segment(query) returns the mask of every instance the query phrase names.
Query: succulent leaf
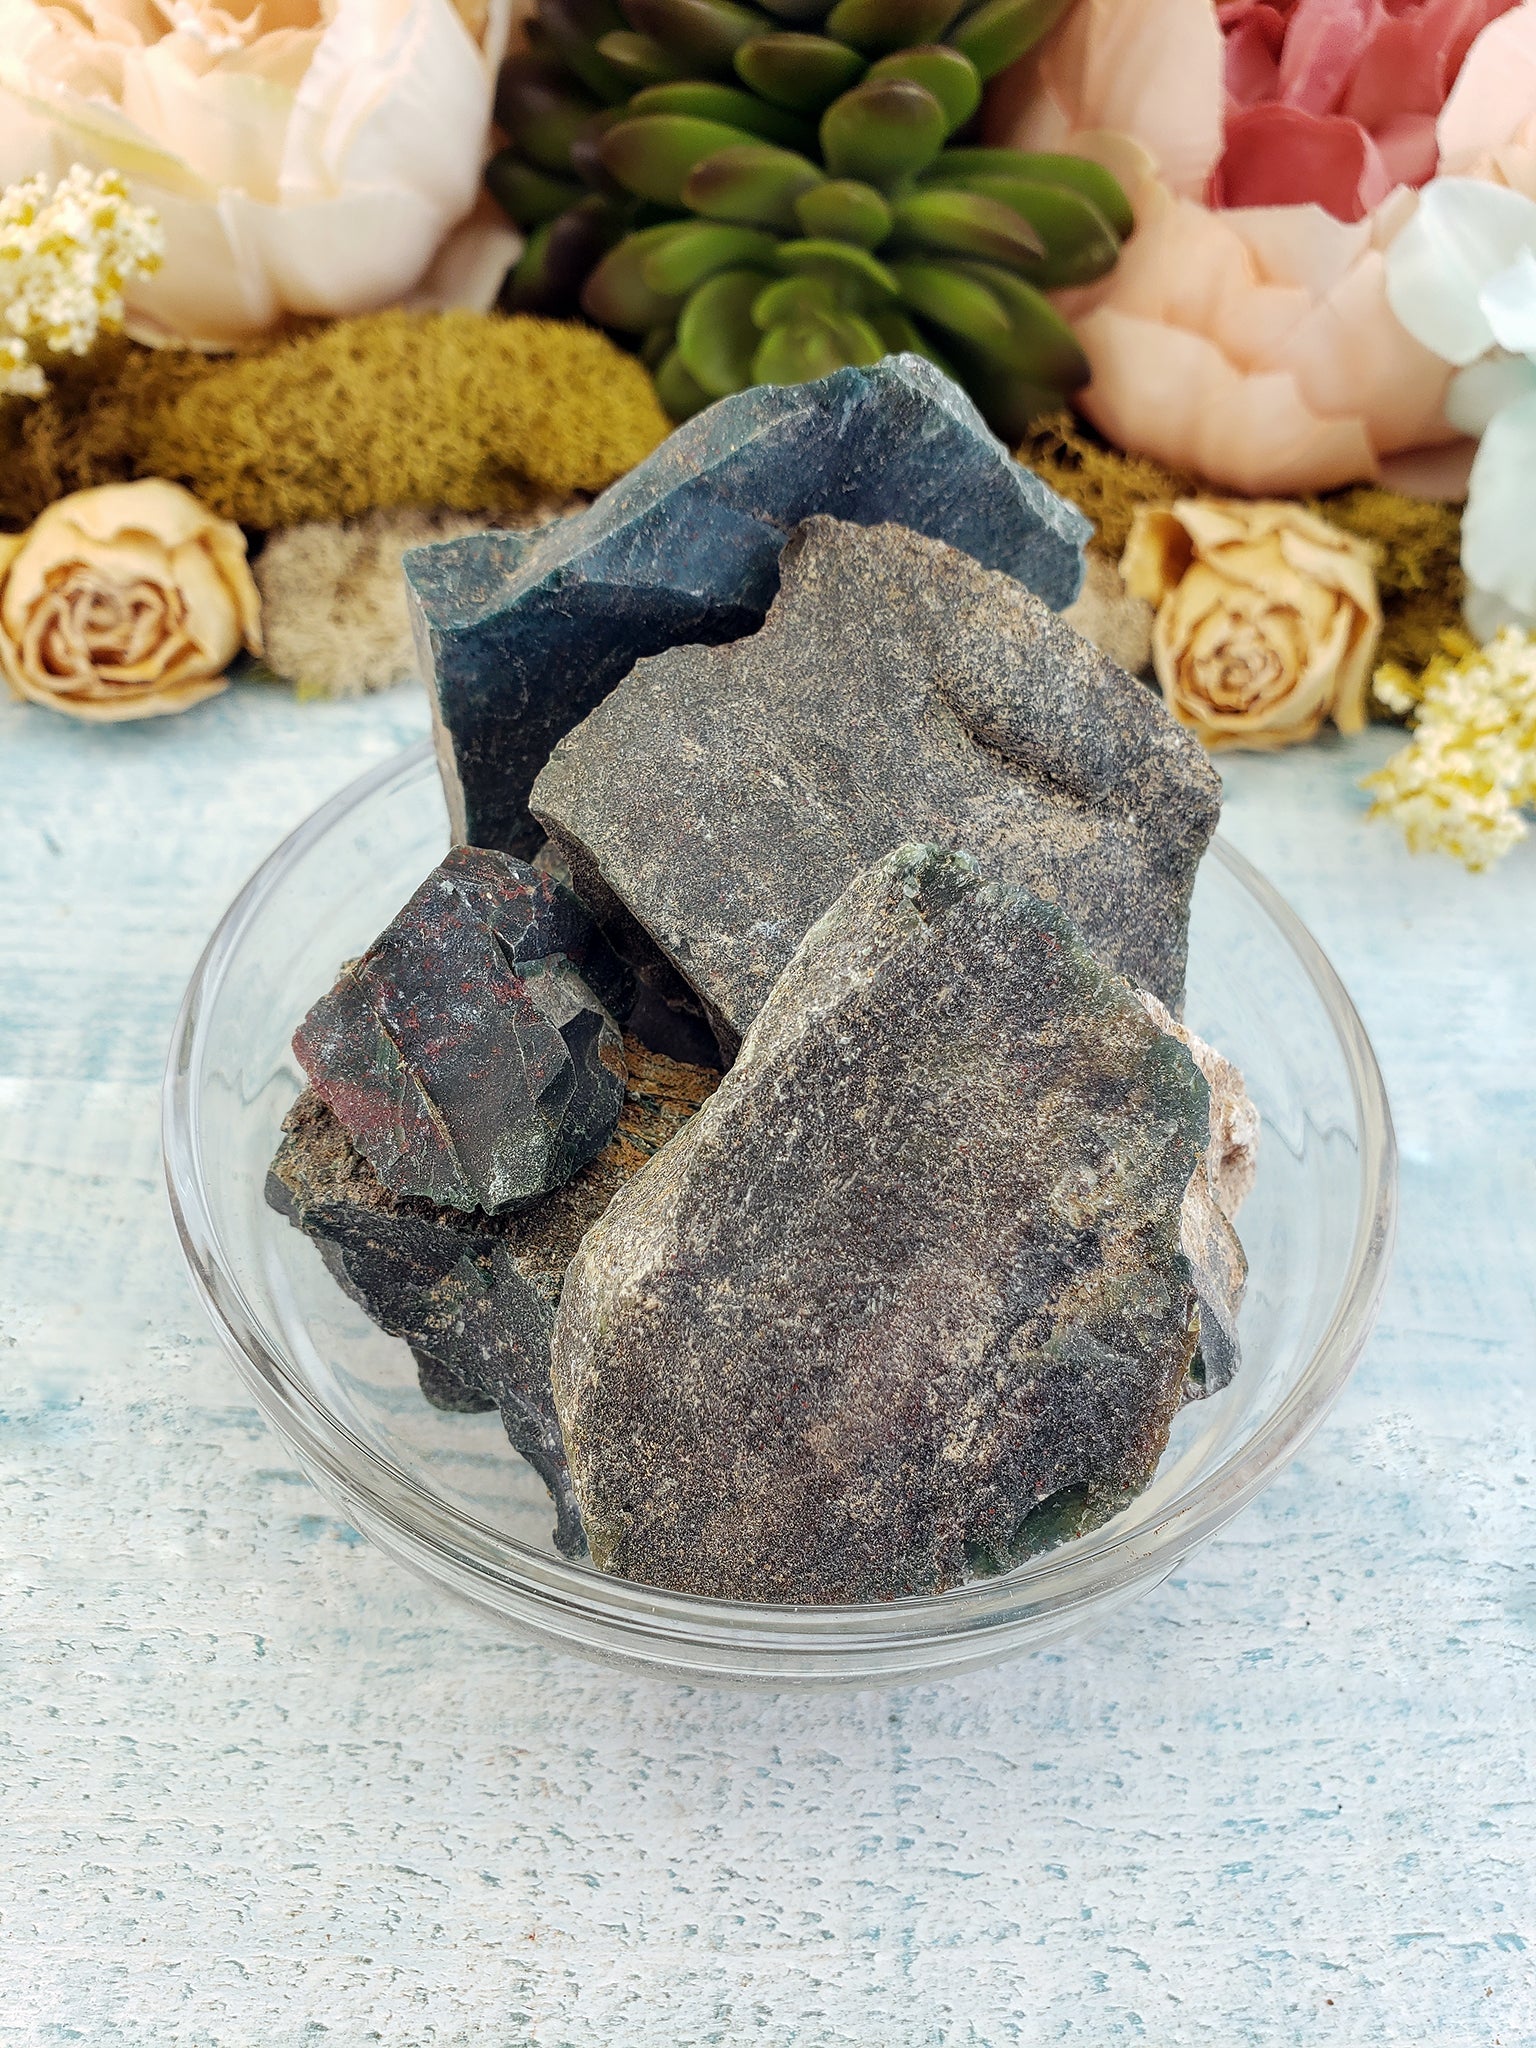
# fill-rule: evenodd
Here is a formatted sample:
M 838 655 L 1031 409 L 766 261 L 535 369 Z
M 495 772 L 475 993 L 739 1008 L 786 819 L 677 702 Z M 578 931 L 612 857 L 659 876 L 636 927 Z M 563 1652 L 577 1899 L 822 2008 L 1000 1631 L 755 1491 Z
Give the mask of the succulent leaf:
M 1026 217 L 998 200 L 968 192 L 945 190 L 911 193 L 893 203 L 896 235 L 904 245 L 950 254 L 981 258 L 1018 268 L 1037 264 L 1046 254 L 1045 243 Z
M 1081 285 L 1095 280 L 1114 265 L 1120 242 L 1105 215 L 1084 195 L 1061 186 L 1034 183 L 1025 179 L 975 178 L 965 194 L 943 195 L 985 198 L 1000 203 L 1030 224 L 1041 243 L 1039 260 L 1023 267 L 1032 282 L 1043 289 Z M 981 257 L 989 253 L 979 248 L 971 252 Z
M 823 280 L 845 309 L 856 309 L 895 300 L 900 294 L 899 281 L 891 269 L 867 250 L 826 238 L 807 238 L 783 243 L 777 250 L 778 265 L 786 271 Z
M 648 87 L 633 95 L 628 110 L 635 115 L 675 113 L 718 122 L 754 136 L 804 152 L 817 147 L 814 126 L 752 92 L 714 81 L 686 80 Z
M 817 114 L 861 77 L 865 68 L 863 58 L 843 44 L 817 34 L 777 32 L 743 42 L 735 52 L 734 67 L 739 77 L 758 94 L 778 107 L 807 114 Z
M 1072 0 L 537 0 L 526 47 L 503 63 L 495 107 L 510 141 L 488 164 L 485 183 L 528 238 L 499 302 L 504 308 L 586 316 L 633 338 L 675 418 L 754 380 L 795 381 L 899 349 L 921 353 L 966 384 L 998 431 L 1013 433 L 1084 380 L 1088 366 L 1069 326 L 1042 293 L 1103 275 L 1135 223 L 1124 190 L 1103 166 L 1073 155 L 945 144 L 975 120 L 985 79 L 1041 38 Z
M 658 240 L 643 260 L 642 273 L 646 284 L 661 298 L 691 293 L 705 279 L 724 269 L 746 265 L 772 267 L 779 246 L 772 237 L 749 228 L 686 221 Z
M 945 111 L 950 133 L 960 127 L 976 113 L 982 97 L 982 84 L 973 64 L 957 50 L 934 44 L 902 50 L 871 65 L 866 77 L 871 83 L 894 78 L 909 79 L 930 91 Z
M 581 301 L 583 310 L 600 324 L 639 334 L 675 320 L 681 301 L 681 294 L 658 291 L 647 279 L 647 265 L 652 255 L 665 246 L 684 223 L 670 222 L 637 231 L 626 236 L 602 257 L 587 279 Z
M 658 395 L 663 405 L 675 420 L 681 421 L 701 410 L 710 402 L 710 395 L 700 387 L 685 366 L 679 350 L 674 346 L 661 360 L 654 371 L 654 379 Z
M 702 283 L 687 300 L 678 321 L 677 348 L 685 367 L 701 389 L 716 399 L 742 389 L 752 381 L 753 360 L 761 337 L 751 312 L 766 280 L 760 271 L 744 268 L 725 271 Z
M 984 4 L 963 17 L 947 39 L 973 62 L 982 79 L 986 81 L 1021 58 L 1051 30 L 1072 4 L 1074 0 L 984 0 Z
M 686 60 L 673 54 L 653 38 L 627 29 L 605 33 L 597 45 L 598 53 L 636 87 L 688 78 L 690 67 Z
M 821 118 L 820 137 L 825 164 L 834 177 L 856 179 L 886 189 L 925 167 L 940 151 L 949 128 L 943 106 L 927 88 L 910 80 L 894 79 L 857 85 L 832 103 Z
M 726 124 L 678 114 L 661 114 L 625 119 L 604 133 L 597 150 L 611 175 L 632 194 L 662 204 L 680 205 L 683 187 L 695 164 L 726 148 L 749 143 L 752 139 Z
M 775 328 L 764 335 L 751 365 L 754 382 L 789 383 L 808 381 L 844 367 L 877 362 L 887 351 L 872 324 L 851 314 L 813 315 Z
M 748 38 L 772 28 L 771 19 L 754 8 L 735 4 L 735 0 L 623 0 L 623 12 L 632 27 L 699 69 L 729 73 L 735 49 Z
M 948 264 L 913 260 L 892 266 L 903 297 L 911 308 L 936 325 L 971 342 L 994 356 L 1007 349 L 1013 336 L 1012 319 L 988 284 Z
M 568 170 L 571 144 L 590 117 L 600 111 L 600 103 L 541 58 L 526 55 L 506 61 L 501 70 L 496 97 L 496 121 L 511 136 L 515 136 L 520 154 L 541 170 L 558 175 Z
M 837 0 L 826 19 L 826 33 L 872 57 L 914 45 L 931 43 L 941 36 L 961 10 L 962 0 Z
M 485 183 L 492 195 L 508 214 L 528 228 L 537 227 L 553 219 L 584 196 L 581 186 L 573 180 L 555 177 L 525 162 L 512 147 L 497 151 L 485 168 Z
M 1087 359 L 1069 324 L 1041 292 L 1018 275 L 994 265 L 968 262 L 957 267 L 963 279 L 990 293 L 1005 311 L 1010 330 L 1007 342 L 1001 349 L 988 344 L 985 351 L 1004 367 L 1030 383 L 1060 391 L 1072 391 L 1087 381 L 1090 372 Z
M 803 193 L 796 202 L 795 210 L 799 226 L 807 236 L 831 238 L 869 249 L 877 248 L 892 230 L 892 212 L 887 200 L 873 187 L 853 180 L 830 180 Z
M 977 180 L 1009 179 L 1062 187 L 1079 193 L 1097 208 L 1119 238 L 1129 237 L 1134 228 L 1134 212 L 1126 195 L 1115 175 L 1092 159 L 1057 153 L 1037 153 L 998 148 L 965 148 L 949 149 L 920 176 L 922 185 L 943 184 L 986 190 Z
M 690 172 L 682 187 L 683 204 L 712 220 L 786 229 L 797 227 L 796 200 L 822 180 L 823 174 L 809 159 L 765 143 L 743 143 L 724 148 L 704 158 Z

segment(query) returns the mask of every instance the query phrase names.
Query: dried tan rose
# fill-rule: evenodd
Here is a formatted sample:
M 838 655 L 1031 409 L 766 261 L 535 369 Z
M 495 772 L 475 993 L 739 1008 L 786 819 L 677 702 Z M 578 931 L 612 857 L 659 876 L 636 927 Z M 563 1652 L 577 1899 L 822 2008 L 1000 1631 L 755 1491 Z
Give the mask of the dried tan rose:
M 51 505 L 24 535 L 0 535 L 0 667 L 16 695 L 73 716 L 94 721 L 126 720 L 180 711 L 224 689 L 227 667 L 242 645 L 260 652 L 259 602 L 239 526 L 215 517 L 180 485 L 153 479 L 80 491 Z
M 1127 588 L 1158 608 L 1153 630 L 1153 665 L 1170 711 L 1207 745 L 1274 749 L 1313 737 L 1328 718 L 1344 733 L 1363 730 L 1381 619 L 1371 548 L 1292 502 L 1197 499 L 1137 512 L 1120 566 Z

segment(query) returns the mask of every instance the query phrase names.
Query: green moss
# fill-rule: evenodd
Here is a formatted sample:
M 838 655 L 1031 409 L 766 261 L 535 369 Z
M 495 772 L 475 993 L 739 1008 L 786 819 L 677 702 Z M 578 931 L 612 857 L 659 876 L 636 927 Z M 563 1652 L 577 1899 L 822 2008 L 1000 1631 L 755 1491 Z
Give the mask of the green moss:
M 504 512 L 605 487 L 649 454 L 670 428 L 644 367 L 589 327 L 532 318 L 390 312 L 337 322 L 229 356 L 146 350 L 122 342 L 55 376 L 48 398 L 0 412 L 0 524 L 20 529 L 60 494 L 94 484 L 154 474 L 180 481 L 221 515 L 258 528 L 357 517 L 376 508 L 406 506 Z

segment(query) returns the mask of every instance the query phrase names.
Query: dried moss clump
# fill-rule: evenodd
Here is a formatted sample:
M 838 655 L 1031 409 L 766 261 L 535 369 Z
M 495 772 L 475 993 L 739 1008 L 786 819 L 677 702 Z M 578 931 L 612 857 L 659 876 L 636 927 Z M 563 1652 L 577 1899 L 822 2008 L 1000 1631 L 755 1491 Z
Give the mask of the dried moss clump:
M 258 529 L 357 517 L 384 507 L 450 508 L 467 512 L 524 511 L 541 501 L 604 488 L 651 452 L 670 429 L 646 370 L 595 330 L 575 324 L 458 312 L 429 316 L 389 312 L 335 323 L 270 345 L 220 358 L 120 346 L 59 381 L 49 399 L 0 413 L 0 522 L 19 529 L 59 495 L 95 483 L 156 474 L 183 482 L 217 513 Z

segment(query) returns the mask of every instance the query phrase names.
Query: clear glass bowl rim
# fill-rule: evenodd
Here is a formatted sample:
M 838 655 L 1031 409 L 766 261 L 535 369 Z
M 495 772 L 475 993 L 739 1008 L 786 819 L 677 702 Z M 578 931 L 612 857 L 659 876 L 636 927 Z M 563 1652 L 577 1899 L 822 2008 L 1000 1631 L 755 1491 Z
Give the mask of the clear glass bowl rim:
M 162 1147 L 168 1197 L 179 1239 L 205 1312 L 259 1406 L 322 1490 L 354 1512 L 368 1534 L 402 1561 L 485 1610 L 578 1646 L 629 1652 L 653 1665 L 690 1648 L 809 1661 L 908 1651 L 958 1635 L 1055 1633 L 1051 1622 L 1158 1579 L 1242 1509 L 1305 1442 L 1347 1380 L 1372 1327 L 1390 1261 L 1396 1218 L 1396 1147 L 1388 1099 L 1369 1038 L 1343 984 L 1311 934 L 1272 885 L 1219 835 L 1209 853 L 1255 900 L 1290 945 L 1338 1036 L 1358 1119 L 1362 1195 L 1347 1272 L 1329 1324 L 1294 1383 L 1254 1434 L 1151 1521 L 1117 1530 L 1114 1524 L 1002 1575 L 945 1592 L 867 1606 L 793 1606 L 715 1600 L 611 1578 L 525 1545 L 451 1506 L 355 1434 L 311 1394 L 269 1343 L 221 1243 L 203 1175 L 197 1092 L 206 1017 L 249 927 L 286 871 L 355 808 L 393 785 L 410 786 L 433 759 L 425 739 L 348 783 L 277 845 L 230 904 L 204 949 L 183 997 L 171 1042 L 162 1095 Z

